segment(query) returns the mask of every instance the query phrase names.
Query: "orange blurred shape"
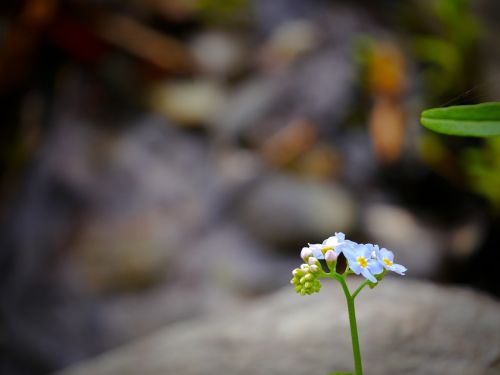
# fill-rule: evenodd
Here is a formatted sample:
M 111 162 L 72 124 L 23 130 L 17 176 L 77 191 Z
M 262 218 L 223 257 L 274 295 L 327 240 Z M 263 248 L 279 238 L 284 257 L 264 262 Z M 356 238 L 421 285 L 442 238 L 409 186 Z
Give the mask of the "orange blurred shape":
M 27 2 L 20 16 L 21 22 L 27 26 L 38 28 L 47 25 L 52 19 L 57 9 L 58 1 L 54 0 L 32 0 Z
M 262 148 L 262 154 L 265 160 L 274 166 L 283 166 L 295 160 L 313 146 L 317 137 L 317 131 L 313 122 L 307 119 L 303 118 L 289 122 L 284 128 L 279 130 L 264 141 Z
M 341 159 L 338 153 L 329 144 L 319 144 L 300 157 L 297 163 L 297 170 L 300 175 L 320 180 L 326 180 L 336 176 L 341 168 Z
M 400 157 L 404 139 L 405 131 L 405 118 L 403 109 L 399 103 L 390 99 L 383 97 L 376 97 L 369 119 L 369 128 L 375 153 L 378 159 L 385 164 L 389 164 L 397 161 Z
M 370 51 L 370 56 L 368 62 L 368 84 L 371 91 L 376 95 L 382 95 L 394 97 L 400 97 L 406 88 L 406 65 L 404 57 L 400 49 L 395 45 L 389 42 L 381 42 L 373 45 Z

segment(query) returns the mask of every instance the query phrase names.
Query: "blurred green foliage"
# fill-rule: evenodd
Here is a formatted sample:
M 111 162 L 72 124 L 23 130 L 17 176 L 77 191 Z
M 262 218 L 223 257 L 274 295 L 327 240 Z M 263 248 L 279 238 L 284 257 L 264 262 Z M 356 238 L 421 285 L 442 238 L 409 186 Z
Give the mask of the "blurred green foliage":
M 496 213 L 500 212 L 500 137 L 494 137 L 486 140 L 483 148 L 470 148 L 464 151 L 462 160 L 469 180 L 469 184 L 472 190 L 488 199 Z
M 248 21 L 249 13 L 249 4 L 248 0 L 196 0 L 196 7 L 200 13 L 202 19 L 209 24 L 222 25 L 237 25 L 241 26 L 241 23 L 245 23 Z
M 472 3 L 468 0 L 434 0 L 427 3 L 427 14 L 433 26 L 427 33 L 413 37 L 413 52 L 415 56 L 424 66 L 422 74 L 424 81 L 427 96 L 430 102 L 440 101 L 444 98 L 456 95 L 466 88 L 474 77 L 474 69 L 470 69 L 474 62 L 474 50 L 481 34 L 480 27 L 472 11 Z

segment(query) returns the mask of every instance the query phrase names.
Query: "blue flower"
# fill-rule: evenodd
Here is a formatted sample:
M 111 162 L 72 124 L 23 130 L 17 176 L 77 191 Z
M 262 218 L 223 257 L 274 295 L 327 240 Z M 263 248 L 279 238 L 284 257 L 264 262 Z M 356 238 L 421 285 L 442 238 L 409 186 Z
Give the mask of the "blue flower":
M 395 264 L 394 261 L 394 253 L 385 248 L 382 248 L 382 249 L 376 252 L 377 256 L 377 259 L 380 265 L 384 268 L 390 271 L 392 271 L 401 275 L 405 275 L 407 268 L 399 264 Z
M 373 276 L 383 272 L 383 267 L 378 260 L 373 258 L 372 254 L 375 250 L 375 246 L 368 244 L 361 244 L 351 243 L 343 249 L 344 256 L 347 258 L 349 267 L 354 273 L 358 275 L 360 274 L 373 283 L 377 283 L 377 279 Z
M 335 235 L 330 237 L 324 241 L 320 244 L 309 244 L 309 248 L 312 252 L 312 256 L 318 259 L 325 259 L 325 253 L 328 251 L 333 250 L 337 256 L 339 255 L 348 244 L 353 242 L 345 239 L 345 234 L 341 232 L 336 232 Z

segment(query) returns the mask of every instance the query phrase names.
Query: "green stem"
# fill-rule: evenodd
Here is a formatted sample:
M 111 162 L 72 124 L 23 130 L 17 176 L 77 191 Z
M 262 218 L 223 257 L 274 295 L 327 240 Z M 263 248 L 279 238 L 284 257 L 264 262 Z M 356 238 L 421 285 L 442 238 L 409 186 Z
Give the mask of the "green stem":
M 352 342 L 353 355 L 354 359 L 355 375 L 362 375 L 362 368 L 361 355 L 360 351 L 358 334 L 357 330 L 357 326 L 355 313 L 354 296 L 351 296 L 348 286 L 344 277 L 340 277 L 336 279 L 340 282 L 346 298 L 347 303 L 351 334 Z
M 355 299 L 357 295 L 361 292 L 362 289 L 370 283 L 370 282 L 371 281 L 367 280 L 361 284 L 352 295 L 352 299 Z

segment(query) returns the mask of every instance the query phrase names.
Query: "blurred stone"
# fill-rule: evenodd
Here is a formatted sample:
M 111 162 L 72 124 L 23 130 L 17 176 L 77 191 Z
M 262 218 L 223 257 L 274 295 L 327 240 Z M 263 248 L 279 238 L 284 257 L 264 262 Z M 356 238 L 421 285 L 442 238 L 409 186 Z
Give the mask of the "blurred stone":
M 241 137 L 245 139 L 264 139 L 296 119 L 308 119 L 317 125 L 321 133 L 329 134 L 336 131 L 341 125 L 350 108 L 355 96 L 355 75 L 354 64 L 348 52 L 342 49 L 329 48 L 324 50 L 316 51 L 303 59 L 300 64 L 294 65 L 279 74 L 262 76 L 243 83 L 234 91 L 220 115 L 212 122 L 212 126 L 222 136 L 229 138 Z
M 187 319 L 200 316 L 203 312 L 204 294 L 205 290 L 201 288 L 195 288 L 184 280 L 168 280 L 170 281 L 153 287 L 139 289 L 125 293 L 114 293 L 100 300 L 99 308 L 101 323 L 106 330 L 104 341 L 107 348 L 112 348 L 155 331 L 160 327 Z M 168 270 L 172 273 L 172 267 Z
M 252 296 L 268 292 L 287 284 L 289 280 L 289 271 L 294 264 L 290 259 L 273 253 L 269 247 L 261 243 L 250 235 L 246 229 L 235 223 L 229 223 L 213 229 L 195 243 L 190 251 L 192 259 L 185 274 L 196 274 L 203 278 L 203 282 L 207 295 L 203 298 L 203 302 L 211 306 L 210 310 L 222 311 L 219 301 L 216 307 L 209 296 L 217 289 L 233 297 Z
M 276 255 L 253 238 L 240 226 L 232 224 L 225 224 L 215 226 L 201 235 L 187 247 L 182 249 L 182 254 L 168 260 L 168 268 L 163 267 L 164 282 L 154 287 L 110 295 L 101 301 L 101 309 L 108 332 L 108 345 L 112 346 L 147 334 L 164 325 L 183 320 L 208 314 L 220 314 L 241 305 L 246 299 L 269 292 L 289 283 L 289 270 L 295 266 L 289 258 Z M 164 266 L 160 263 L 151 267 L 153 270 Z M 126 252 L 122 257 L 127 258 Z
M 344 167 L 341 174 L 343 179 L 354 192 L 365 195 L 367 184 L 372 184 L 375 176 L 379 172 L 377 160 L 374 154 L 370 138 L 366 131 L 363 128 L 363 124 L 356 130 L 351 130 L 350 132 L 341 134 L 336 138 L 335 146 L 336 146 L 342 159 L 342 164 Z
M 136 375 L 155 375 L 175 373 L 186 375 L 204 374 L 279 375 L 325 374 L 334 371 L 352 371 L 352 355 L 347 312 L 341 289 L 331 282 L 321 291 L 329 296 L 318 295 L 303 297 L 296 295 L 290 287 L 274 295 L 232 311 L 226 315 L 178 324 L 145 339 L 64 371 L 59 375 Z M 357 315 L 364 369 L 367 373 L 375 375 L 397 374 L 420 375 L 495 375 L 500 373 L 500 330 L 500 303 L 481 294 L 458 288 L 449 288 L 416 281 L 385 280 L 374 291 L 366 290 L 357 299 Z
M 247 54 L 242 40 L 239 40 L 232 36 L 226 33 L 213 31 L 206 32 L 196 36 L 190 43 L 190 48 L 196 62 L 202 73 L 222 78 L 226 78 L 234 75 L 241 71 L 247 59 Z
M 409 269 L 408 274 L 421 277 L 429 277 L 436 275 L 446 256 L 446 246 L 444 233 L 432 229 L 424 224 L 415 216 L 410 212 L 402 207 L 384 204 L 373 204 L 366 207 L 363 216 L 365 230 L 370 238 L 376 243 L 393 251 L 397 254 L 397 262 L 403 264 Z
M 234 139 L 244 133 L 270 112 L 274 105 L 274 99 L 278 92 L 278 81 L 272 78 L 262 76 L 253 78 L 245 82 L 235 89 L 229 96 L 227 104 L 215 119 L 211 123 L 212 128 L 218 133 L 219 137 L 223 138 Z
M 337 231 L 351 231 L 356 217 L 356 205 L 349 193 L 338 186 L 311 181 L 301 181 L 290 177 L 274 175 L 266 178 L 252 191 L 245 197 L 240 207 L 240 216 L 247 228 L 259 238 L 277 247 L 317 241 L 326 237 Z
M 280 67 L 285 66 L 293 62 L 308 52 L 312 50 L 317 46 L 319 34 L 314 23 L 304 20 L 292 20 L 279 25 L 273 32 L 261 52 L 261 60 L 265 66 L 274 67 Z
M 256 127 L 260 127 L 260 139 L 270 134 L 269 128 L 279 124 L 286 124 L 297 118 L 307 118 L 314 122 L 319 128 L 322 133 L 328 134 L 333 132 L 339 128 L 348 112 L 355 97 L 356 80 L 355 75 L 355 66 L 350 49 L 343 45 L 329 45 L 321 49 L 315 50 L 303 58 L 299 64 L 293 64 L 286 70 L 251 79 L 243 83 L 233 94 L 225 109 L 212 124 L 215 128 L 227 135 L 245 135 L 249 132 L 256 132 Z
M 263 171 L 262 161 L 257 154 L 247 150 L 242 149 L 230 150 L 221 149 L 219 149 L 214 158 L 215 167 L 218 173 L 216 182 L 221 185 L 222 190 L 243 185 L 252 181 L 252 180 L 259 179 Z
M 203 145 L 194 138 L 170 128 L 161 120 L 148 118 L 135 127 L 109 137 L 102 152 L 97 156 L 98 144 L 87 150 L 86 163 L 93 165 L 89 174 L 77 178 L 90 178 L 86 183 L 90 197 L 89 210 L 82 220 L 80 230 L 76 236 L 74 248 L 80 260 L 81 271 L 91 289 L 97 294 L 138 289 L 159 282 L 172 266 L 177 250 L 196 238 L 193 235 L 207 220 L 210 170 L 205 163 L 206 157 Z M 101 134 L 94 133 L 99 140 Z M 204 181 L 203 188 L 199 181 Z
M 297 114 L 309 115 L 325 127 L 339 126 L 341 121 L 346 114 L 354 98 L 355 80 L 355 65 L 347 51 L 332 49 L 318 52 L 296 67 L 290 70 L 289 85 L 285 84 L 283 95 L 290 101 L 290 107 Z
M 265 160 L 270 164 L 277 167 L 283 166 L 295 160 L 314 145 L 317 137 L 317 130 L 314 123 L 307 119 L 297 119 L 288 123 L 270 136 L 262 140 L 262 148 L 261 153 Z
M 320 180 L 325 180 L 337 176 L 342 165 L 342 161 L 337 151 L 331 146 L 327 144 L 323 144 L 319 143 L 315 147 L 304 154 L 297 162 L 296 169 L 299 175 Z
M 181 125 L 188 127 L 195 127 L 207 124 L 214 120 L 214 119 L 224 107 L 226 103 L 226 94 L 223 88 L 215 82 L 199 80 L 201 81 L 187 81 L 171 82 L 157 86 L 152 91 L 150 97 L 150 104 L 153 109 L 170 120 Z
M 285 23 L 315 18 L 329 10 L 328 4 L 320 1 L 311 2 L 306 0 L 275 0 L 271 2 L 264 0 L 250 0 L 253 6 L 255 22 L 258 28 L 262 33 L 267 34 L 271 33 Z
M 468 218 L 466 222 L 456 228 L 451 232 L 450 239 L 450 245 L 451 255 L 457 259 L 464 260 L 468 259 L 471 256 L 478 250 L 485 237 L 486 228 L 487 226 L 484 217 L 473 217 Z
M 160 281 L 166 274 L 174 253 L 174 249 L 178 242 L 177 236 L 174 231 L 176 227 L 172 220 L 166 221 L 165 215 L 161 215 L 157 212 L 142 216 L 118 218 L 104 220 L 97 218 L 84 227 L 79 237 L 76 247 L 84 277 L 91 289 L 96 293 L 110 292 L 118 290 L 131 290 L 144 288 Z

